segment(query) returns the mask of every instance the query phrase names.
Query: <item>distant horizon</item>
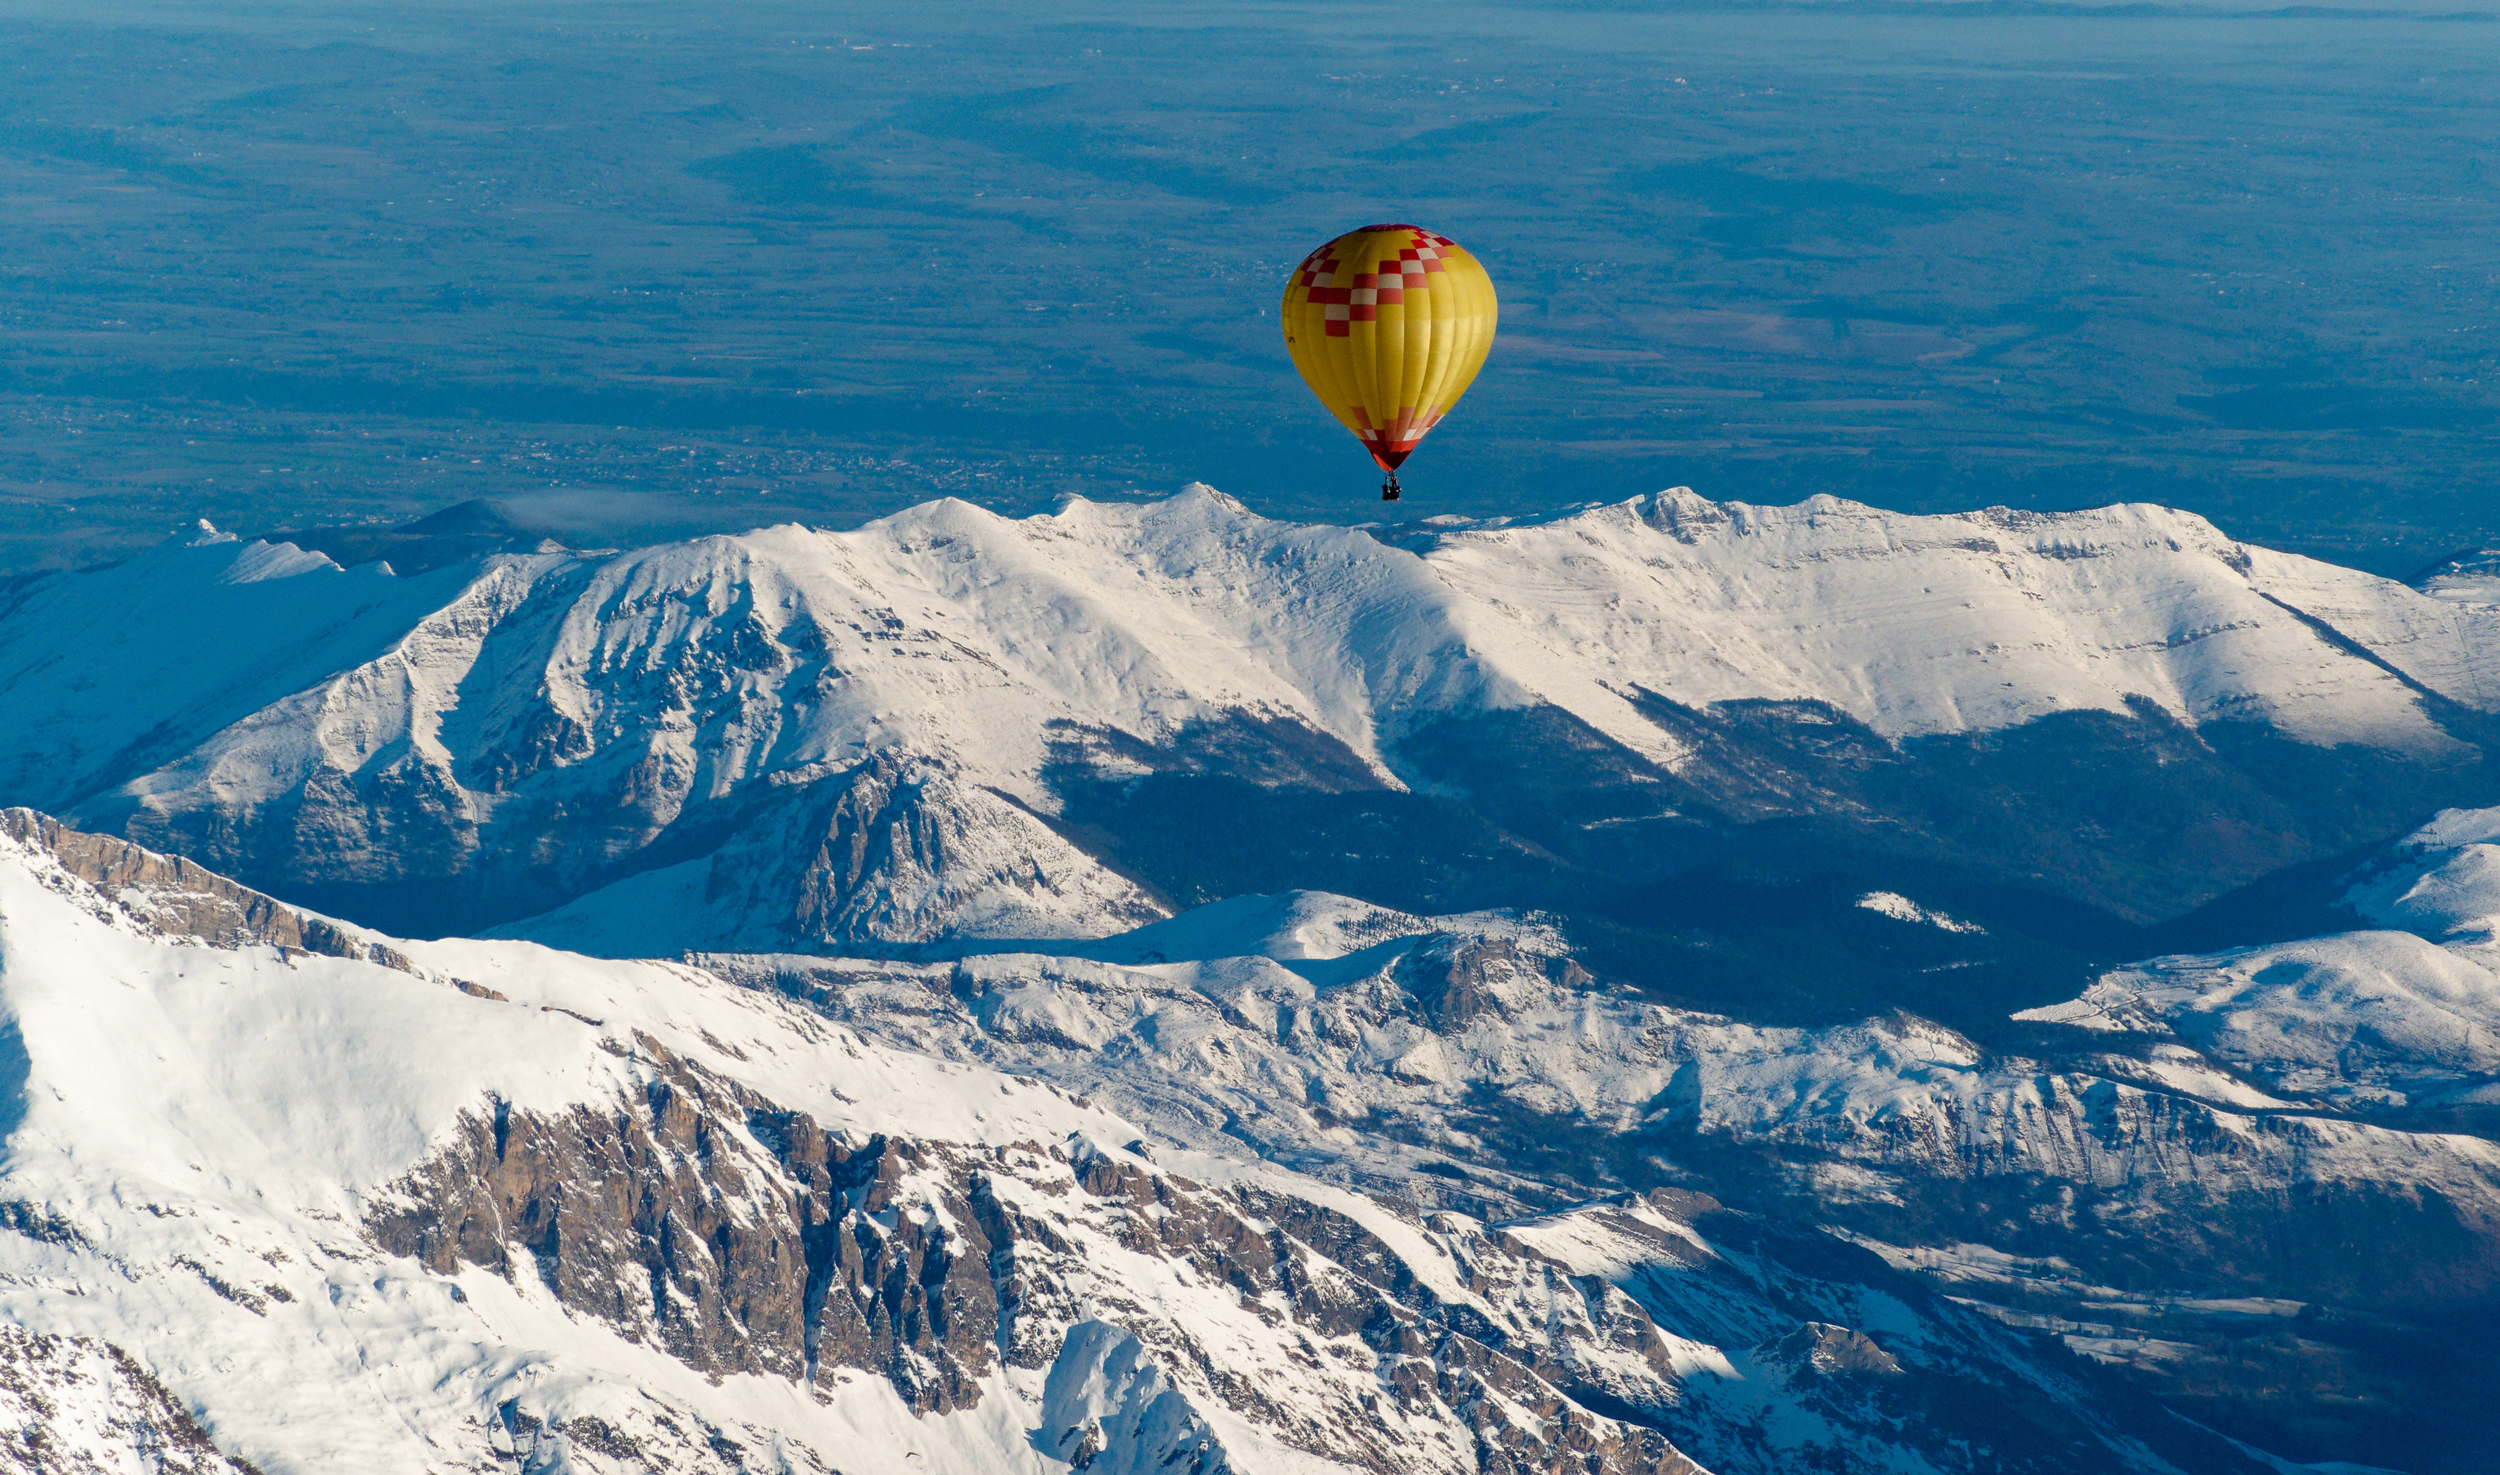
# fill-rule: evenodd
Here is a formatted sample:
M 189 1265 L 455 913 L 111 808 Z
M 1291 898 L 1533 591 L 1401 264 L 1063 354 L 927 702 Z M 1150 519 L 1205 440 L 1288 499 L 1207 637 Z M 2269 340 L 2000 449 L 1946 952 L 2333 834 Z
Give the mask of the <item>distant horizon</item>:
M 2246 537 L 2394 575 L 2500 534 L 2500 376 L 2491 281 L 2471 271 L 2500 222 L 2478 161 L 2499 129 L 2500 33 L 2416 7 L 2369 21 L 2231 7 L 1471 6 L 1381 29 L 1386 10 L 1277 4 L 1205 17 L 1174 6 L 855 8 L 839 18 L 762 3 L 694 14 L 583 0 L 526 6 L 61 7 L 0 20 L 22 67 L 0 133 L 0 180 L 28 227 L 0 301 L 16 312 L 0 365 L 0 572 L 95 561 L 194 514 L 237 525 L 398 520 L 473 497 L 610 485 L 663 499 L 668 526 L 866 519 L 942 492 L 1009 509 L 1204 478 L 1280 515 L 1342 521 L 1369 492 L 1367 461 L 1294 379 L 1273 316 L 1285 272 L 1312 245 L 1366 219 L 1407 219 L 1453 235 L 1492 272 L 1504 327 L 1477 387 L 1410 464 L 1416 501 L 1482 517 L 1687 483 L 1761 506 L 1822 492 L 1912 512 L 2149 500 L 2200 512 Z
M 1820 499 L 1893 518 L 1956 518 L 1998 512 L 2060 517 L 2126 507 L 2149 507 L 2199 518 L 2235 541 L 2413 584 L 2458 560 L 2493 551 L 2496 539 L 2469 540 L 2423 562 L 2406 575 L 2388 574 L 2283 541 L 2248 536 L 2207 514 L 2155 500 L 2123 499 L 2064 507 L 2028 507 L 2005 503 L 1912 510 L 1826 493 L 1810 493 L 1792 502 L 1764 503 L 1709 497 L 1690 485 L 1674 485 L 1621 497 L 1549 505 L 1517 513 L 1478 514 L 1430 511 L 1420 498 L 1402 505 L 1400 517 L 1319 517 L 1264 511 L 1253 500 L 1204 481 L 1193 481 L 1167 492 L 1063 491 L 1043 505 L 1002 506 L 979 497 L 946 491 L 894 508 L 839 521 L 795 516 L 706 526 L 679 526 L 670 520 L 635 523 L 510 517 L 513 534 L 534 534 L 560 542 L 569 553 L 619 554 L 710 537 L 735 538 L 784 526 L 831 533 L 852 532 L 946 502 L 957 502 L 1011 522 L 1051 516 L 1073 501 L 1106 506 L 1152 505 L 1172 501 L 1203 488 L 1265 520 L 1297 525 L 1423 532 L 1544 525 L 1596 510 L 1651 502 L 1682 491 L 1716 505 L 1786 512 Z M 124 556 L 194 540 L 194 530 L 205 523 L 224 539 L 289 543 L 298 535 L 381 534 L 401 531 L 466 507 L 490 508 L 503 517 L 516 503 L 526 507 L 538 494 L 484 495 L 434 507 L 406 519 L 256 528 L 228 526 L 205 516 L 172 528 L 156 542 L 131 545 Z M 116 558 L 57 571 L 109 568 L 124 560 Z

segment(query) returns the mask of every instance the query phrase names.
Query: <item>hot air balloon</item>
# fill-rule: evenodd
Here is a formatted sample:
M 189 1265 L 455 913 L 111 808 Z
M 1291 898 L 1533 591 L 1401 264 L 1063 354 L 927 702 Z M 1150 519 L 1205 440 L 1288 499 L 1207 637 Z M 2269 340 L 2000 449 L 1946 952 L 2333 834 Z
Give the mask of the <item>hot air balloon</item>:
M 1494 337 L 1499 306 L 1489 277 L 1473 256 L 1448 238 L 1406 223 L 1365 226 L 1326 243 L 1302 261 L 1287 282 L 1279 316 L 1292 361 L 1316 396 L 1364 445 L 1384 471 L 1383 500 L 1398 500 L 1397 469 L 1468 388 L 1484 362 Z

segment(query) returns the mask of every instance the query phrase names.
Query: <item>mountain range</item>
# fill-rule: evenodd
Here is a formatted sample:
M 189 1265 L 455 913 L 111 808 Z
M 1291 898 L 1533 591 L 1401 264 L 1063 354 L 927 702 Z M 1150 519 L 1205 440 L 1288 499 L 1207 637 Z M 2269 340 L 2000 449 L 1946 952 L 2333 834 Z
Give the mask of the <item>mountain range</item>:
M 2458 563 L 2409 586 L 2247 544 L 2167 508 L 1909 517 L 1829 498 L 1765 509 L 1673 492 L 1541 518 L 1341 527 L 1278 523 L 1201 488 L 1014 520 L 945 500 L 843 533 L 791 526 L 623 552 L 569 550 L 477 517 L 402 534 L 317 529 L 251 542 L 206 527 L 117 567 L 25 577 L 1 590 L 0 892 L 7 1402 L 75 1469 L 1572 1471 L 2477 1469 L 2472 1408 L 2500 1371 L 2473 1327 L 2500 1299 L 2500 609 Z

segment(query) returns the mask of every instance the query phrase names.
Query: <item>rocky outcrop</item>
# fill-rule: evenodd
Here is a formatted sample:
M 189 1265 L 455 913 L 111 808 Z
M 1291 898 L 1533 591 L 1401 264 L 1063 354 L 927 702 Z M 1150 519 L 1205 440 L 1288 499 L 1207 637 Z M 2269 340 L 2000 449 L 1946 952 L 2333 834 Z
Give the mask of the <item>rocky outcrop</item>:
M 2184 1046 L 2157 1061 L 2112 1059 L 2107 1033 L 2043 1039 L 2037 1055 L 1998 1054 L 1935 1022 L 1900 1013 L 1816 1029 L 1764 1027 L 1660 1005 L 1588 976 L 1550 928 L 1444 917 L 1442 927 L 1345 960 L 1121 966 L 1090 960 L 971 956 L 942 968 L 707 957 L 714 974 L 799 999 L 876 1038 L 1110 1095 L 1137 1118 L 1210 1151 L 1246 1139 L 1280 1160 L 1329 1163 L 1351 1181 L 1492 1219 L 1522 1215 L 1620 1183 L 1706 1186 L 1744 1208 L 1916 1245 L 1949 1235 L 2021 1255 L 2058 1255 L 2118 1284 L 2187 1294 L 2284 1295 L 2413 1316 L 2500 1297 L 2500 1154 L 2487 1141 L 2265 1096 Z M 1382 1150 L 1386 1138 L 1431 1157 Z
M 804 1113 L 777 1111 L 744 1089 L 643 1040 L 635 1048 L 649 1075 L 639 1098 L 551 1117 L 497 1107 L 464 1120 L 462 1133 L 367 1219 L 374 1241 L 447 1274 L 464 1262 L 537 1279 L 562 1301 L 711 1374 L 760 1373 L 808 1381 L 822 1368 L 861 1368 L 886 1375 L 920 1413 L 968 1404 L 991 1363 L 996 1304 L 980 1218 L 957 1185 L 917 1204 L 904 1203 L 921 1149 L 881 1138 L 852 1146 L 823 1131 Z
M 808 1267 L 790 1232 L 799 1209 L 768 1158 L 734 1125 L 741 1119 L 743 1091 L 646 1045 L 650 1073 L 642 1097 L 602 1111 L 584 1105 L 561 1117 L 514 1111 L 501 1104 L 463 1120 L 461 1135 L 368 1216 L 374 1240 L 446 1274 L 463 1262 L 535 1277 L 567 1305 L 600 1317 L 631 1336 L 650 1339 L 703 1372 L 804 1374 L 806 1347 L 802 1314 Z
M 367 1216 L 373 1241 L 446 1274 L 467 1263 L 537 1280 L 564 1303 L 711 1374 L 751 1373 L 830 1383 L 845 1368 L 881 1375 L 920 1414 L 972 1407 L 999 1361 L 1067 1383 L 1069 1359 L 1119 1362 L 1127 1379 L 1191 1406 L 1211 1399 L 1287 1444 L 1381 1471 L 1426 1468 L 1592 1475 L 1682 1475 L 1696 1469 L 1659 1430 L 1594 1412 L 1564 1390 L 1590 1381 L 1573 1353 L 1579 1338 L 1641 1357 L 1651 1376 L 1631 1393 L 1659 1407 L 1673 1400 L 1664 1341 L 1634 1301 L 1570 1290 L 1562 1297 L 1584 1325 L 1555 1332 L 1548 1310 L 1505 1317 L 1435 1292 L 1397 1250 L 1344 1213 L 1281 1193 L 1204 1186 L 1104 1150 L 1032 1147 L 1003 1153 L 882 1137 L 852 1143 L 642 1039 L 635 1048 L 646 1082 L 638 1097 L 551 1118 L 501 1107 L 466 1120 L 460 1136 Z M 1213 1288 L 1272 1330 L 1288 1361 L 1359 1363 L 1359 1378 L 1264 1377 L 1170 1308 L 1146 1299 L 1106 1255 Z M 1205 1420 L 1169 1409 L 1152 1420 L 1130 1413 L 1127 1440 L 1154 1434 L 1208 1475 L 1227 1466 Z M 1535 1259 L 1474 1237 L 1474 1285 L 1515 1294 L 1545 1277 Z M 1108 1405 L 1049 1437 L 1101 1456 L 1121 1419 Z M 1434 1426 L 1451 1460 L 1418 1466 L 1404 1453 L 1410 1425 Z
M 1441 1033 L 1460 1033 L 1480 1017 L 1506 1023 L 1519 1008 L 1539 1002 L 1558 988 L 1574 990 L 1587 986 L 1592 978 L 1575 960 L 1525 947 L 1517 936 L 1443 933 L 1434 936 L 1399 958 L 1393 975 L 1431 1026 Z
M 1756 1356 L 1766 1363 L 1778 1365 L 1796 1379 L 1868 1377 L 1895 1378 L 1904 1372 L 1898 1360 L 1862 1332 L 1825 1323 L 1808 1321 L 1782 1337 L 1757 1347 Z
M 494 929 L 498 933 L 607 956 L 664 956 L 683 952 L 688 943 L 751 952 L 894 951 L 953 937 L 1041 938 L 1094 937 L 1157 920 L 1165 913 L 1135 885 L 1110 871 L 1032 814 L 933 760 L 885 753 L 843 770 L 809 776 L 779 775 L 733 796 L 688 808 L 670 831 L 601 877 L 578 878 L 595 889 L 545 914 Z
M 261 943 L 291 951 L 370 961 L 409 971 L 409 961 L 396 950 L 328 920 L 295 909 L 178 856 L 160 854 L 114 836 L 87 833 L 27 808 L 0 809 L 0 834 L 47 853 L 63 872 L 113 898 L 122 915 L 164 938 L 229 948 Z
M 142 1366 L 116 1345 L 91 1339 L 48 1335 L 0 1324 L 0 1458 L 0 1471 L 10 1475 L 115 1475 L 143 1469 L 154 1475 L 259 1475 L 254 1465 L 222 1453 L 193 1416 Z
M 1915 1442 L 1948 1469 L 2052 1471 L 2104 1468 L 2090 1393 L 1985 1320 L 1928 1296 L 1869 1257 L 1812 1234 L 1731 1218 L 1707 1197 L 1665 1189 L 1501 1226 L 1292 1191 L 1274 1181 L 1203 1182 L 1086 1139 L 1005 1147 L 835 1132 L 641 1036 L 630 1047 L 638 1088 L 614 1102 L 553 1117 L 500 1107 L 471 1116 L 456 1139 L 367 1215 L 371 1239 L 442 1274 L 485 1265 L 717 1377 L 748 1372 L 831 1388 L 867 1372 L 924 1416 L 982 1407 L 1002 1376 L 1043 1411 L 1037 1444 L 1090 1471 L 1224 1472 L 1242 1467 L 1225 1427 L 1365 1470 L 1566 1475 L 1692 1475 L 1696 1449 L 1718 1470 L 1778 1469 L 1799 1450 L 1846 1462 L 1898 1448 L 1905 1416 L 1943 1422 Z M 1795 1448 L 1749 1445 L 1767 1388 L 1813 1417 Z M 1906 1312 L 1922 1329 L 1881 1340 L 1854 1327 Z M 1704 1219 L 1744 1248 L 1726 1257 L 1687 1226 Z
M 686 965 L 601 963 L 492 944 L 409 945 L 424 978 L 457 959 L 513 994 L 497 1005 L 355 960 L 310 965 L 236 930 L 222 959 L 150 934 L 142 889 L 82 878 L 140 875 L 142 856 L 62 861 L 13 834 L 0 837 L 0 909 L 9 953 L 0 1046 L 28 1112 L 13 1139 L 0 1239 L 13 1316 L 56 1335 L 104 1326 L 227 1434 L 311 1468 L 420 1468 L 446 1450 L 482 1470 L 737 1470 L 996 1466 L 1042 1449 L 1098 1475 L 1240 1475 L 1310 1464 L 1434 1475 L 1687 1475 L 1696 1456 L 1721 1475 L 1923 1466 L 1953 1475 L 2158 1471 L 2185 1425 L 2127 1402 L 2035 1344 L 1816 1230 L 1728 1213 L 1700 1194 L 1653 1189 L 1493 1223 L 1382 1189 L 1365 1195 L 1241 1154 L 1148 1144 L 1134 1122 L 1039 1081 L 882 1047 L 790 1000 L 741 990 Z M 1467 1032 L 1544 1025 L 1513 991 L 1553 961 L 1530 928 L 1500 949 L 1409 938 L 1427 973 L 1496 997 Z M 1343 981 L 1380 1031 L 1430 1010 L 1382 971 Z M 1192 989 L 1253 976 L 1309 1003 L 1309 979 L 1230 957 L 1194 985 L 1181 964 L 1146 971 Z M 1303 1027 L 1239 990 L 1202 995 L 1234 1029 Z M 976 1002 L 984 990 L 970 961 L 924 976 Z M 869 991 L 911 970 L 859 964 L 851 978 Z M 2229 1460 L 2170 1458 L 2180 1471 L 2241 1470 Z M 84 1427 L 57 1408 L 38 1412 L 46 1432 Z M 417 1400 L 398 1370 L 433 1367 Z

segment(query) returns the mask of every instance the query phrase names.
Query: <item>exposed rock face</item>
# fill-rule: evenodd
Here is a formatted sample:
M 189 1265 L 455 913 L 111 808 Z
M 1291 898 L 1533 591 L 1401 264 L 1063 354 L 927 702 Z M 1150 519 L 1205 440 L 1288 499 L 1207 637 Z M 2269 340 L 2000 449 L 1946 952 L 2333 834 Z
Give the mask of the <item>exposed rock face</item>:
M 1104 868 L 1037 818 L 997 794 L 967 783 L 942 763 L 885 753 L 844 771 L 804 780 L 778 778 L 682 818 L 678 829 L 633 862 L 641 868 L 547 914 L 499 931 L 610 957 L 683 952 L 687 937 L 746 951 L 886 950 L 952 937 L 1054 938 L 1116 932 L 1159 919 L 1165 912 L 1134 885 Z
M 1758 1347 L 1757 1356 L 1788 1369 L 1792 1376 L 1801 1379 L 1843 1377 L 1901 1377 L 1903 1370 L 1898 1360 L 1862 1332 L 1824 1323 L 1808 1322 L 1781 1338 Z
M 965 786 L 1052 813 L 1085 782 L 1188 774 L 1315 795 L 1413 784 L 1455 795 L 1601 887 L 1661 857 L 1654 821 L 1812 814 L 1962 861 L 1981 855 L 2009 881 L 2063 874 L 2076 895 L 2139 916 L 2378 833 L 2352 806 L 2396 823 L 2419 795 L 2480 793 L 2498 616 L 2339 569 L 2241 547 L 2198 518 L 2138 505 L 2067 514 L 1906 517 L 1821 497 L 1785 510 L 1711 503 L 1686 492 L 1506 525 L 1418 530 L 1398 548 L 1363 530 L 1271 523 L 1203 487 L 1162 503 L 1012 520 L 942 501 L 842 534 L 786 526 L 599 557 L 509 553 L 403 580 L 282 545 L 200 544 L 43 584 L 0 627 L 0 799 L 41 804 L 373 925 L 432 935 L 519 921 L 660 865 L 708 859 L 744 817 L 881 754 L 941 765 Z M 2032 804 L 2055 816 L 2091 806 L 2063 758 L 1916 759 L 1899 738 L 1996 736 L 2041 755 L 2157 753 L 2203 778 L 2156 811 L 2071 843 L 2073 826 L 1993 823 Z M 2281 780 L 2273 741 L 2338 751 L 2335 784 Z M 1094 833 L 1147 854 L 1173 839 L 1149 816 Z M 1542 737 L 1494 741 L 1496 715 L 1527 713 Z M 1161 890 L 1195 895 L 1188 870 L 1137 867 Z M 2170 854 L 2212 822 L 2211 853 L 2190 866 Z M 664 952 L 731 944 L 686 931 Z M 1055 936 L 1097 921 L 1071 903 Z M 1310 882 L 1270 870 L 1247 891 Z
M 757 1373 L 807 1380 L 822 1368 L 856 1367 L 889 1376 L 917 1412 L 944 1411 L 977 1399 L 977 1382 L 992 1364 L 997 1307 L 981 1213 L 951 1181 L 933 1197 L 906 1204 L 905 1178 L 921 1165 L 917 1146 L 876 1138 L 855 1148 L 822 1131 L 805 1113 L 784 1112 L 644 1039 L 638 1050 L 655 1075 L 640 1099 L 552 1118 L 504 1109 L 465 1121 L 462 1139 L 404 1184 L 407 1202 L 377 1210 L 367 1225 L 377 1243 L 447 1274 L 465 1260 L 511 1275 L 533 1273 L 562 1300 L 710 1374 Z
M 1514 1008 L 1543 996 L 1551 986 L 1540 963 L 1550 962 L 1555 976 L 1576 975 L 1575 983 L 1588 976 L 1568 960 L 1544 960 L 1525 956 L 1515 938 L 1443 935 L 1406 954 L 1400 961 L 1396 977 L 1436 1029 L 1446 1033 L 1462 1031 L 1480 1017 L 1506 1020 Z
M 404 1185 L 414 1204 L 380 1208 L 368 1224 L 376 1241 L 446 1274 L 464 1260 L 513 1274 L 533 1273 L 565 1302 L 639 1336 L 645 1335 L 704 1372 L 804 1373 L 806 1348 L 802 1312 L 808 1265 L 785 1231 L 797 1216 L 791 1193 L 746 1134 L 722 1131 L 744 1114 L 736 1088 L 655 1050 L 653 1079 L 641 1099 L 604 1112 L 585 1105 L 556 1118 L 496 1107 L 491 1116 L 465 1118 L 461 1139 Z
M 13 1475 L 113 1475 L 144 1470 L 153 1475 L 259 1475 L 254 1466 L 221 1453 L 195 1419 L 147 1371 L 118 1347 L 90 1339 L 52 1336 L 0 1324 L 0 1446 L 0 1471 Z
M 1677 488 L 1656 494 L 1644 511 L 1644 520 L 1687 546 L 1698 545 L 1704 536 L 1716 536 L 1732 522 L 1729 512 L 1718 504 L 1702 498 L 1687 488 Z
M 1797 1451 L 1747 1445 L 1763 1389 L 1793 1387 L 1817 1458 L 1875 1458 L 1915 1407 L 1950 1426 L 1930 1451 L 1940 1468 L 2049 1471 L 2100 1468 L 2087 1393 L 1994 1328 L 1814 1235 L 1727 1222 L 1745 1252 L 1730 1261 L 1682 1223 L 1722 1214 L 1709 1198 L 1667 1191 L 1496 1228 L 1438 1213 L 1401 1241 L 1326 1203 L 1250 1183 L 1197 1183 L 1125 1150 L 1034 1144 L 989 1149 L 887 1136 L 848 1140 L 642 1038 L 634 1048 L 648 1082 L 636 1097 L 551 1118 L 511 1110 L 476 1119 L 366 1224 L 378 1244 L 448 1274 L 466 1262 L 537 1279 L 566 1304 L 714 1375 L 753 1373 L 835 1387 L 861 1371 L 882 1379 L 924 1417 L 980 1407 L 995 1372 L 1039 1381 L 1043 1446 L 1086 1469 L 1227 1472 L 1238 1465 L 1210 1412 L 1283 1446 L 1366 1469 L 1554 1475 L 1692 1475 L 1696 1447 L 1720 1470 L 1777 1469 Z M 1906 1304 L 1925 1320 L 1918 1367 L 1833 1315 L 1899 1314 Z M 1982 1433 L 1932 1409 L 2033 1408 Z M 1882 1291 L 1801 1275 L 1790 1263 L 1874 1278 Z M 1750 1382 L 1715 1347 L 1751 1345 Z
M 114 836 L 85 833 L 29 809 L 0 809 L 0 833 L 51 852 L 66 873 L 113 896 L 124 914 L 161 936 L 228 948 L 258 943 L 289 950 L 376 962 L 406 971 L 411 965 L 398 951 L 317 916 L 306 914 L 180 857 L 160 854 Z
M 1562 1390 L 1595 1385 L 1572 1345 L 1583 1338 L 1646 1369 L 1619 1404 L 1672 1404 L 1666 1341 L 1629 1296 L 1565 1289 L 1579 1325 L 1556 1334 L 1541 1314 L 1498 1319 L 1433 1292 L 1394 1249 L 1344 1215 L 1283 1194 L 1209 1188 L 1103 1152 L 1030 1148 L 995 1154 L 880 1137 L 854 1145 L 643 1039 L 637 1051 L 654 1076 L 641 1098 L 552 1118 L 505 1110 L 466 1122 L 459 1140 L 407 1180 L 366 1225 L 378 1245 L 448 1274 L 464 1262 L 537 1277 L 564 1302 L 711 1374 L 754 1373 L 829 1383 L 846 1367 L 883 1376 L 918 1414 L 973 1407 L 999 1359 L 1067 1385 L 1077 1363 L 1116 1367 L 1149 1402 L 1214 1398 L 1295 1446 L 1383 1471 L 1407 1469 L 1399 1423 L 1438 1426 L 1450 1469 L 1680 1475 L 1697 1470 L 1660 1432 L 1596 1414 Z M 1347 1389 L 1319 1404 L 1217 1357 L 1186 1321 L 1113 1285 L 1086 1240 L 1228 1292 L 1312 1356 L 1358 1354 L 1365 1384 L 1377 1359 L 1396 1408 Z M 1210 1475 L 1227 1465 L 1205 1421 L 1103 1407 L 1069 1428 L 1068 1451 L 1102 1440 L 1106 1413 Z M 1474 1288 L 1520 1291 L 1542 1279 L 1534 1256 L 1478 1239 Z M 1108 1329 L 1086 1311 L 1105 1293 L 1138 1325 Z
M 1674 1400 L 1667 1344 L 1644 1310 L 1628 1296 L 1574 1287 L 1572 1312 L 1556 1323 L 1552 1280 L 1533 1256 L 1461 1229 L 1471 1291 L 1488 1297 L 1489 1309 L 1436 1292 L 1396 1250 L 1350 1217 L 1306 1200 L 1247 1189 L 1222 1192 L 1099 1154 L 1075 1164 L 1076 1186 L 1111 1208 L 1124 1247 L 1177 1264 L 1277 1310 L 1311 1338 L 1369 1351 L 1405 1420 L 1430 1424 L 1457 1417 L 1472 1442 L 1473 1468 L 1488 1471 L 1636 1471 L 1681 1475 L 1698 1469 L 1656 1430 L 1595 1415 L 1563 1390 L 1591 1386 L 1578 1353 L 1601 1365 L 1628 1358 L 1639 1368 L 1618 1407 L 1665 1407 Z M 1246 1382 L 1228 1402 L 1266 1422 L 1296 1431 L 1297 1445 L 1385 1470 L 1401 1468 L 1396 1433 L 1352 1406 L 1310 1409 Z M 1064 1249 L 1032 1257 L 1035 1271 L 1065 1273 Z

